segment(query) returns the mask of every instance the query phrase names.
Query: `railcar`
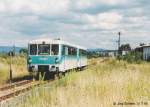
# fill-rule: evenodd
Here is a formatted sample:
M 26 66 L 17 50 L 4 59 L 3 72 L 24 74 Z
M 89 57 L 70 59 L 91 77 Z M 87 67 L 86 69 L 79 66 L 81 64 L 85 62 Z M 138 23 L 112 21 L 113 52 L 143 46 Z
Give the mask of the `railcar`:
M 61 40 L 49 39 L 39 39 L 37 40 L 33 40 L 29 42 L 28 47 L 28 61 L 27 59 L 28 65 L 28 71 L 31 72 L 35 71 L 36 72 L 40 72 L 40 71 L 57 73 L 61 72 L 65 72 L 72 69 L 79 69 L 83 68 L 87 66 L 87 60 L 86 51 L 87 49 L 80 46 L 75 45 Z

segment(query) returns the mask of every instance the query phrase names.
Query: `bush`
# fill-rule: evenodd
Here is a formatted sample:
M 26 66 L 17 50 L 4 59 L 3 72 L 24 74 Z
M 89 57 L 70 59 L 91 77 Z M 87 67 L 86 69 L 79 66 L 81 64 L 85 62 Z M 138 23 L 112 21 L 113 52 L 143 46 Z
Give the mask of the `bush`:
M 138 52 L 129 52 L 129 53 L 123 56 L 119 56 L 118 59 L 124 60 L 128 62 L 129 63 L 141 63 L 142 59 L 142 53 Z
M 24 48 L 23 48 L 19 50 L 20 55 L 25 56 L 28 54 L 28 49 Z
M 8 55 L 7 53 L 0 53 L 0 57 L 5 59 L 9 56 Z

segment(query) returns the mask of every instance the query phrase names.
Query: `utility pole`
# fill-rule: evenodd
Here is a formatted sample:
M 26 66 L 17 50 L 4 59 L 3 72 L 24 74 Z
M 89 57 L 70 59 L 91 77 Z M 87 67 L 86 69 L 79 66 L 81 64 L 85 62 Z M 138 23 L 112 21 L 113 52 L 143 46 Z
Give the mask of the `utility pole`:
M 10 68 L 9 72 L 10 80 L 10 84 L 12 81 L 12 54 L 14 53 L 10 52 L 9 51 L 10 61 Z
M 16 53 L 16 48 L 14 43 L 13 48 L 13 54 L 15 57 Z
M 121 45 L 120 41 L 121 41 L 120 35 L 121 37 L 121 32 L 118 32 L 119 37 L 118 40 L 118 54 L 120 54 L 120 43 Z

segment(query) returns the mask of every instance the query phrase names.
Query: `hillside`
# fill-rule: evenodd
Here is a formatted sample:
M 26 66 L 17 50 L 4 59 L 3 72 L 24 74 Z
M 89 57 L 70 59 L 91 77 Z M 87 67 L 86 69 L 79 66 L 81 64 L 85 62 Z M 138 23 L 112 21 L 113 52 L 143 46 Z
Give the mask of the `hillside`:
M 13 50 L 14 48 L 14 47 L 8 46 L 0 46 L 0 53 L 8 53 L 8 52 Z M 19 53 L 20 49 L 24 48 L 22 47 L 15 47 L 15 49 L 16 52 Z
M 100 52 L 98 51 L 102 52 L 100 51 L 106 51 L 106 49 L 96 48 L 92 49 L 87 49 L 88 52 Z
M 32 93 L 25 103 L 17 106 L 20 107 L 114 107 L 115 104 L 129 104 L 129 107 L 133 104 L 140 106 L 140 107 L 146 105 L 146 107 L 148 107 L 148 104 L 150 100 L 150 77 L 149 79 L 150 73 L 150 68 L 149 63 L 144 62 L 140 64 L 128 64 L 127 62 L 121 61 L 120 62 L 115 60 L 116 59 L 105 59 L 103 62 L 103 59 L 93 59 L 89 61 L 90 65 L 87 69 L 81 72 L 71 72 L 67 74 L 66 75 L 66 76 L 54 81 L 52 84 L 46 87 L 40 87 L 39 91 L 33 89 Z

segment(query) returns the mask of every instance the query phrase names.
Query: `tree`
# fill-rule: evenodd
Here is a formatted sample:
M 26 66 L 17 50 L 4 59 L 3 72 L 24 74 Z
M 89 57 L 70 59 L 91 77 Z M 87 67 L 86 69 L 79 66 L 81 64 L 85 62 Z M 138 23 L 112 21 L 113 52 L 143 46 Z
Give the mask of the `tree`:
M 131 47 L 130 44 L 122 44 L 120 48 L 118 49 L 121 51 L 131 51 Z
M 130 52 L 124 56 L 122 56 L 122 59 L 125 60 L 130 63 L 141 63 L 142 59 L 142 53 L 138 52 L 130 51 L 132 52 Z
M 25 48 L 21 48 L 19 51 L 20 54 L 27 54 L 28 52 L 29 51 Z
M 144 46 L 145 44 L 144 43 L 140 43 L 140 46 Z

